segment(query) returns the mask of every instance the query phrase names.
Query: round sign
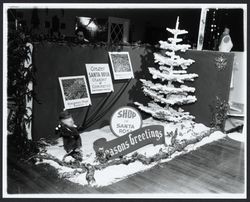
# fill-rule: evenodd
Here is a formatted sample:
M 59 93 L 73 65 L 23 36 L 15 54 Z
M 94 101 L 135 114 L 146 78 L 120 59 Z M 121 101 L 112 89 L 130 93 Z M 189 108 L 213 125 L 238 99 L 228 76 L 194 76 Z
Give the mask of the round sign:
M 136 109 L 131 107 L 125 106 L 126 107 L 122 107 L 116 110 L 113 114 L 110 121 L 110 126 L 112 131 L 115 135 L 119 137 L 124 135 L 132 131 L 139 129 L 142 125 L 142 119 L 140 114 Z

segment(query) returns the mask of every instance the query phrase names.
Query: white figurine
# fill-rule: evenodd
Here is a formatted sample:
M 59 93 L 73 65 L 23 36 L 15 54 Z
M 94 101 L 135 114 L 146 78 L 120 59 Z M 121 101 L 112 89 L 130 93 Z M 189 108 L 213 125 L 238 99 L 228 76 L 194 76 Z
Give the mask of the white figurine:
M 223 33 L 222 34 L 220 38 L 219 51 L 224 52 L 230 52 L 233 46 L 233 44 L 231 38 L 229 34 L 230 30 L 229 28 L 225 28 Z

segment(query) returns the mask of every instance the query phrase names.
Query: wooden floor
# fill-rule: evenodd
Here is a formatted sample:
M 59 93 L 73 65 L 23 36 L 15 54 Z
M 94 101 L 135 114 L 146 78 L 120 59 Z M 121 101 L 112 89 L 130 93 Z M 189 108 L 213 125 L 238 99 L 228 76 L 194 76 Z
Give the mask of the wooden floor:
M 226 138 L 204 146 L 197 150 L 178 157 L 168 162 L 155 167 L 145 172 L 135 174 L 134 176 L 106 187 L 96 188 L 75 184 L 68 181 L 57 178 L 55 170 L 47 167 L 41 168 L 34 168 L 23 165 L 20 165 L 10 162 L 8 176 L 8 192 L 11 193 L 244 193 L 244 144 L 236 141 Z

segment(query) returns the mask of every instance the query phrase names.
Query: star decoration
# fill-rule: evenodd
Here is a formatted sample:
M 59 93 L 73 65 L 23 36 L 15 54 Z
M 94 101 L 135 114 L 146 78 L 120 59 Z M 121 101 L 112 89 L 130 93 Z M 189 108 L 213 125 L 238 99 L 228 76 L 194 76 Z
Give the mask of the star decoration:
M 227 65 L 227 58 L 226 60 L 225 56 L 221 55 L 215 58 L 215 64 L 219 71 L 224 70 Z

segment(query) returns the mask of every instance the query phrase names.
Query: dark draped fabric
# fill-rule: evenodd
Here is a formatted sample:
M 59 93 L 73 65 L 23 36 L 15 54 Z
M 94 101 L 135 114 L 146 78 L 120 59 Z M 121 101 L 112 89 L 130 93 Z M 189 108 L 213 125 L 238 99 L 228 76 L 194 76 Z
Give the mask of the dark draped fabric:
M 109 63 L 111 74 L 112 74 L 112 69 L 109 61 L 108 52 L 113 50 L 106 47 L 76 46 L 72 46 L 64 44 L 48 43 L 40 43 L 34 45 L 34 64 L 37 69 L 36 77 L 38 82 L 34 87 L 37 94 L 37 98 L 41 103 L 34 102 L 33 111 L 33 118 L 32 133 L 33 139 L 37 140 L 41 138 L 55 138 L 54 129 L 58 122 L 58 116 L 64 107 L 58 79 L 58 77 L 69 76 L 85 75 L 88 83 L 85 65 L 87 63 Z M 134 106 L 133 102 L 137 101 L 145 104 L 151 100 L 143 94 L 141 87 L 140 78 L 152 79 L 148 72 L 148 67 L 154 66 L 153 47 L 137 47 L 123 46 L 120 50 L 129 52 L 134 73 L 135 78 L 130 80 L 115 80 L 112 78 L 115 92 L 90 95 L 92 106 L 73 109 L 70 110 L 77 125 L 79 126 L 83 125 L 82 129 L 87 131 L 99 128 L 109 124 L 109 121 L 113 112 L 120 107 L 125 105 Z M 208 51 L 199 51 L 191 50 L 181 54 L 186 58 L 190 58 L 196 61 L 187 71 L 191 73 L 194 72 L 200 75 L 194 82 L 185 82 L 186 85 L 196 87 L 196 92 L 197 102 L 186 106 L 181 106 L 185 110 L 196 116 L 196 122 L 200 122 L 209 126 L 212 114 L 210 108 L 215 102 L 217 95 L 223 100 L 228 101 L 230 86 L 230 81 L 233 63 L 234 53 L 224 53 Z M 218 70 L 215 60 L 218 56 L 223 56 L 227 63 L 226 67 L 222 70 Z M 148 118 L 147 114 L 141 112 L 143 118 Z

